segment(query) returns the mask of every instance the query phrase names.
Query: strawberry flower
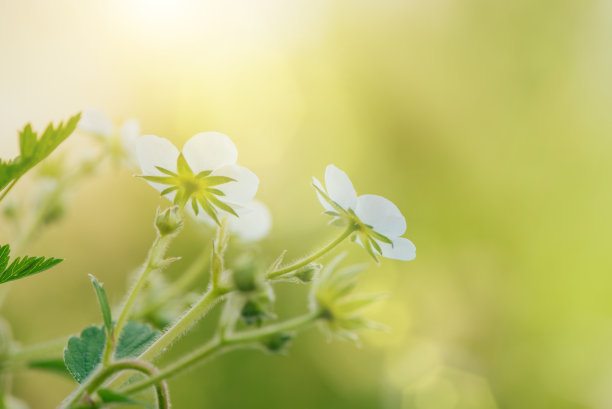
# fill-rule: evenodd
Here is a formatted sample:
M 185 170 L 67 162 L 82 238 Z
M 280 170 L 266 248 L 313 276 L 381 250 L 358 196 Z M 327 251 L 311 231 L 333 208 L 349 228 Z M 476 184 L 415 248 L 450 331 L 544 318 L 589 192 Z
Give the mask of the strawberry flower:
M 91 135 L 99 140 L 116 163 L 120 163 L 134 169 L 137 165 L 136 160 L 136 140 L 141 134 L 141 130 L 140 123 L 135 119 L 127 119 L 117 128 L 110 118 L 100 111 L 92 109 L 84 110 L 78 126 L 81 131 Z
M 313 176 L 313 185 L 316 191 L 317 195 L 327 214 L 333 217 L 331 224 L 342 226 L 350 225 L 355 230 L 350 237 L 367 250 L 370 255 L 378 262 L 378 256 L 394 259 L 408 261 L 414 259 L 416 255 L 415 245 L 408 239 L 401 237 L 406 232 L 406 220 L 396 205 L 384 197 L 370 194 L 358 196 L 349 177 L 344 172 L 333 165 L 328 165 L 325 174 L 325 187 Z
M 185 143 L 181 153 L 169 140 L 152 135 L 146 135 L 138 138 L 136 148 L 138 160 L 142 169 L 144 179 L 164 196 L 182 208 L 189 204 L 196 216 L 203 210 L 215 223 L 220 224 L 220 219 L 229 215 L 237 217 L 245 210 L 247 205 L 253 198 L 258 188 L 259 180 L 253 172 L 236 164 L 238 154 L 235 145 L 226 135 L 216 132 L 197 133 Z

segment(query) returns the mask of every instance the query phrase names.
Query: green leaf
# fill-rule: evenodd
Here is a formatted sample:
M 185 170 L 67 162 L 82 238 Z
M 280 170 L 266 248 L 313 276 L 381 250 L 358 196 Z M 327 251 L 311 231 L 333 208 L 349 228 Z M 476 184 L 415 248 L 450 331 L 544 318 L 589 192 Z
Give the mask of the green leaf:
M 153 408 L 149 403 L 135 400 L 126 395 L 111 390 L 105 389 L 100 389 L 97 393 L 103 403 L 123 403 L 131 405 L 136 405 L 141 406 L 147 408 Z
M 56 128 L 50 123 L 40 137 L 33 130 L 30 124 L 27 124 L 19 134 L 19 139 L 20 155 L 10 160 L 0 160 L 0 192 L 11 187 L 7 187 L 11 182 L 15 182 L 27 172 L 51 154 L 57 147 L 61 143 L 74 131 L 80 119 L 80 113 L 69 119 L 65 124 L 61 122 Z
M 160 334 L 160 332 L 154 330 L 148 325 L 141 324 L 130 320 L 125 326 L 121 332 L 118 341 L 115 356 L 118 359 L 136 357 L 148 347 Z
M 59 358 L 50 358 L 46 359 L 34 360 L 27 363 L 28 368 L 41 370 L 51 372 L 69 377 L 72 375 L 68 371 L 63 359 Z
M 103 327 L 91 326 L 84 329 L 81 333 L 79 337 L 74 336 L 69 339 L 68 345 L 64 351 L 64 361 L 69 371 L 76 380 L 81 383 L 92 373 L 101 362 L 106 340 L 106 334 Z M 150 326 L 131 321 L 126 324 L 119 337 L 115 354 L 115 358 L 120 359 L 137 357 L 147 347 L 159 336 L 160 332 L 152 330 Z
M 91 280 L 97 296 L 102 313 L 105 326 L 107 334 L 111 334 L 113 327 L 112 323 L 111 310 L 106 292 L 102 285 L 100 284 L 94 276 L 90 274 L 89 276 Z
M 34 274 L 39 273 L 52 267 L 63 261 L 62 259 L 38 257 L 24 256 L 23 258 L 17 257 L 9 266 L 10 246 L 7 244 L 0 248 L 0 284 L 29 276 Z
M 64 351 L 64 361 L 69 371 L 77 382 L 81 383 L 91 374 L 101 361 L 106 339 L 105 331 L 101 327 L 91 326 L 84 329 L 81 333 L 79 337 L 74 336 L 69 339 L 68 344 Z

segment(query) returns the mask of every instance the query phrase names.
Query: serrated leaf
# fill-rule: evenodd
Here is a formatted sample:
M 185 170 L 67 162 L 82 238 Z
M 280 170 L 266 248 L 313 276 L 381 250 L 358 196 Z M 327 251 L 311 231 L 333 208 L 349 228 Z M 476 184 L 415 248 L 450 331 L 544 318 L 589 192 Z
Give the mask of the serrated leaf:
M 149 403 L 135 400 L 126 395 L 111 390 L 105 389 L 100 389 L 97 393 L 103 403 L 123 403 L 131 405 L 136 405 L 141 406 L 147 408 L 153 408 Z
M 64 361 L 69 371 L 77 382 L 81 383 L 91 374 L 101 361 L 106 339 L 105 331 L 101 327 L 91 326 L 84 329 L 78 337 L 74 336 L 69 339 L 68 344 L 64 351 Z
M 55 373 L 63 376 L 72 377 L 68 370 L 65 364 L 63 359 L 59 358 L 51 358 L 49 359 L 44 359 L 29 361 L 27 364 L 28 368 L 41 370 Z
M 57 147 L 61 143 L 74 131 L 80 119 L 80 113 L 69 119 L 65 124 L 61 122 L 56 128 L 50 123 L 40 137 L 33 131 L 30 124 L 26 125 L 19 135 L 20 155 L 10 160 L 0 160 L 0 192 L 4 190 L 10 183 L 17 180 L 36 165 L 52 153 Z M 0 199 L 4 197 L 3 194 Z
M 0 284 L 29 276 L 46 270 L 60 263 L 63 259 L 50 258 L 25 256 L 23 258 L 19 257 L 13 260 L 13 261 L 9 266 L 10 246 L 7 244 L 0 248 Z
M 105 290 L 101 284 L 97 280 L 94 276 L 90 274 L 89 276 L 92 282 L 92 284 L 96 293 L 101 310 L 107 334 L 111 333 L 113 328 L 112 321 L 111 310 L 107 295 Z
M 121 332 L 117 343 L 117 347 L 115 353 L 115 358 L 120 359 L 139 356 L 160 334 L 160 332 L 154 330 L 148 325 L 141 324 L 130 320 L 125 326 Z

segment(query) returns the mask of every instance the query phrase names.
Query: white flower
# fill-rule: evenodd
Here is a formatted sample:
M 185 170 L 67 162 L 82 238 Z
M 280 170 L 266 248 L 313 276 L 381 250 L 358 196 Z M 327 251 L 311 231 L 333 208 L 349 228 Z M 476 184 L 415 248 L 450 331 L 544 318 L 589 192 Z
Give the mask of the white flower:
M 257 200 L 253 200 L 248 204 L 238 218 L 232 216 L 228 220 L 228 227 L 231 233 L 245 242 L 253 242 L 258 241 L 267 236 L 271 228 L 272 222 L 272 216 L 267 206 L 263 203 Z M 201 213 L 197 216 L 197 220 L 211 226 L 215 224 L 214 220 L 209 217 L 206 213 Z
M 333 224 L 350 224 L 355 229 L 352 238 L 361 245 L 377 260 L 377 254 L 387 258 L 409 261 L 416 257 L 416 249 L 411 241 L 402 237 L 406 230 L 406 221 L 397 206 L 387 199 L 377 195 L 364 195 L 358 196 L 350 180 L 345 172 L 332 165 L 328 165 L 325 174 L 325 182 L 326 190 L 318 180 L 313 177 L 313 183 L 319 199 L 328 214 L 334 217 Z
M 231 232 L 241 238 L 243 241 L 248 242 L 257 241 L 263 239 L 270 231 L 272 223 L 272 216 L 267 206 L 261 202 L 254 200 L 247 207 L 251 210 L 243 214 L 238 218 L 231 218 L 229 221 L 229 228 Z
M 130 167 L 136 167 L 136 140 L 141 134 L 141 128 L 137 119 L 127 119 L 117 128 L 108 116 L 98 110 L 92 109 L 86 109 L 83 113 L 78 126 L 81 131 L 92 135 L 99 139 L 105 144 L 106 148 L 115 161 L 120 162 Z
M 162 194 L 181 207 L 191 202 L 191 208 L 197 216 L 202 209 L 218 225 L 221 217 L 229 215 L 239 216 L 255 196 L 259 182 L 257 176 L 249 170 L 236 164 L 238 154 L 235 145 L 227 136 L 216 132 L 206 132 L 196 134 L 186 142 L 181 154 L 169 140 L 152 135 L 141 136 L 137 141 L 137 156 L 145 179 Z

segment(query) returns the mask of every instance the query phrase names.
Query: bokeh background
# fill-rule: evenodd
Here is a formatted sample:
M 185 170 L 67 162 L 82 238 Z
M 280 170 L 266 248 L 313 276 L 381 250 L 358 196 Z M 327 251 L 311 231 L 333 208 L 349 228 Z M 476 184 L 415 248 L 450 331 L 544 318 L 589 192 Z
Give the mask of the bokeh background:
M 408 263 L 385 260 L 379 268 L 373 264 L 364 276 L 363 289 L 390 292 L 390 297 L 371 316 L 391 326 L 392 332 L 363 334 L 363 348 L 337 341 L 330 343 L 314 329 L 299 336 L 286 358 L 250 351 L 231 353 L 170 381 L 175 408 L 312 409 L 612 408 L 612 260 L 609 237 L 612 230 L 612 114 L 612 2 L 605 0 L 390 0 L 196 1 L 192 0 L 0 1 L 0 152 L 3 159 L 17 153 L 17 130 L 30 120 L 39 127 L 89 107 L 99 107 L 118 123 L 125 118 L 138 117 L 145 132 L 169 138 L 180 145 L 198 131 L 215 130 L 228 134 L 240 149 L 239 161 L 262 179 L 258 197 L 272 209 L 275 225 L 260 250 L 269 262 L 286 247 L 291 258 L 300 256 L 334 235 L 309 184 L 312 175 L 322 177 L 326 164 L 333 163 L 350 174 L 359 193 L 378 193 L 393 200 L 407 216 L 409 238 L 417 245 L 417 260 Z M 13 284 L 1 312 L 13 325 L 14 337 L 27 344 L 76 332 L 100 318 L 87 275 L 93 273 L 105 282 L 114 303 L 121 300 L 128 272 L 141 262 L 154 235 L 151 219 L 160 201 L 156 192 L 128 171 L 107 167 L 75 191 L 65 218 L 40 234 L 26 252 L 67 258 L 55 270 Z M 73 388 L 73 382 L 45 373 L 24 372 L 15 377 L 14 390 L 34 408 L 51 408 Z M 166 273 L 175 275 L 209 243 L 212 234 L 190 225 L 169 252 L 185 258 Z M 279 310 L 297 312 L 304 308 L 305 292 L 288 285 L 278 287 Z M 187 351 L 201 341 L 215 319 L 207 319 L 172 352 Z M 351 261 L 369 262 L 366 253 L 347 244 Z M 65 145 L 79 150 L 83 136 L 74 135 Z M 11 241 L 11 231 L 0 224 L 1 241 Z

